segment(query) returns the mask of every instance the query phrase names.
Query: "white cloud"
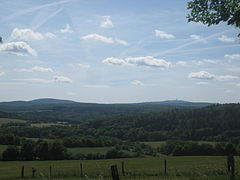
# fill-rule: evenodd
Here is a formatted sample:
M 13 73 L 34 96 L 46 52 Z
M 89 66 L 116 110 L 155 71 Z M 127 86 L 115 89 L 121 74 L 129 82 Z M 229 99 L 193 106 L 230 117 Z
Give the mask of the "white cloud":
M 155 36 L 158 37 L 163 38 L 170 39 L 174 38 L 174 35 L 166 33 L 165 31 L 157 30 L 155 30 Z
M 107 58 L 102 61 L 102 63 L 114 65 L 127 65 L 126 61 L 122 59 L 111 57 Z
M 0 52 L 3 52 L 16 55 L 21 56 L 29 56 L 27 55 L 37 56 L 37 54 L 35 50 L 30 47 L 27 43 L 23 42 L 19 41 L 21 42 L 12 42 L 8 43 L 0 44 Z
M 239 87 L 240 87 L 240 83 L 237 83 L 236 86 Z
M 55 82 L 70 83 L 73 82 L 72 79 L 69 78 L 64 76 L 55 76 L 54 79 Z
M 62 29 L 61 29 L 58 31 L 56 32 L 65 33 L 72 33 L 73 32 L 72 29 L 69 24 L 65 24 L 67 25 Z
M 143 83 L 142 82 L 138 80 L 135 80 L 131 82 L 132 85 L 139 86 L 143 86 L 145 84 Z
M 122 45 L 127 46 L 129 45 L 129 43 L 123 40 L 119 39 L 115 39 L 115 42 Z
M 234 38 L 228 37 L 224 35 L 223 35 L 217 39 L 220 41 L 225 42 L 232 42 L 233 43 L 234 42 Z
M 189 78 L 199 80 L 212 80 L 214 79 L 220 81 L 232 81 L 240 79 L 238 76 L 228 75 L 215 75 L 210 73 L 206 71 L 200 71 L 198 72 L 193 72 L 188 75 Z M 199 83 L 201 83 L 200 81 Z
M 45 32 L 45 37 L 52 39 L 55 39 L 56 37 L 56 35 L 52 33 L 48 32 L 46 34 Z
M 52 81 L 50 80 L 43 79 L 37 78 L 25 78 L 21 79 L 15 79 L 16 81 L 20 81 L 32 83 L 48 83 Z
M 106 85 L 83 85 L 83 87 L 88 88 L 110 88 L 110 86 Z
M 193 64 L 200 66 L 206 64 L 215 64 L 218 62 L 216 60 L 206 59 L 202 59 L 204 60 L 196 61 L 192 61 Z
M 215 60 L 207 59 L 203 59 L 202 62 L 207 63 L 216 64 L 218 62 Z
M 220 75 L 222 76 L 217 76 L 217 79 L 221 81 L 223 81 L 236 80 L 240 78 L 238 76 L 226 75 Z
M 130 65 L 143 66 L 147 67 L 162 68 L 166 68 L 170 67 L 171 63 L 163 59 L 158 59 L 151 56 L 145 56 L 141 57 L 128 57 L 124 59 L 122 59 L 110 57 L 103 60 L 102 63 L 116 65 Z
M 130 45 L 129 44 L 129 43 L 123 40 L 119 39 L 115 38 L 117 39 L 113 39 L 112 37 L 107 37 L 94 33 L 93 34 L 89 34 L 85 36 L 82 36 L 81 39 L 84 40 L 92 40 L 99 41 L 110 44 L 117 43 L 115 44 L 120 44 L 126 46 Z
M 86 64 L 78 64 L 76 65 L 80 68 L 86 69 L 90 68 L 90 65 Z
M 210 83 L 206 82 L 198 82 L 195 84 L 202 85 L 206 85 Z
M 44 40 L 45 38 L 49 38 L 53 39 L 57 37 L 52 33 L 48 32 L 44 34 L 42 34 L 39 32 L 34 32 L 33 30 L 29 29 L 22 29 L 16 28 L 12 31 L 11 36 L 11 38 L 15 39 L 28 41 L 29 40 Z
M 102 16 L 103 19 L 105 19 L 101 22 L 100 27 L 105 28 L 110 28 L 114 27 L 114 26 L 110 18 L 110 16 Z
M 176 62 L 176 65 L 179 66 L 186 66 L 187 64 L 187 62 L 185 61 L 180 61 Z
M 240 54 L 226 54 L 224 57 L 224 58 L 236 60 L 240 60 Z
M 192 72 L 187 76 L 192 79 L 205 80 L 211 80 L 216 78 L 216 76 L 215 75 L 210 73 L 206 71 L 201 71 L 197 72 Z
M 199 35 L 193 34 L 189 36 L 191 37 L 190 38 L 197 41 L 205 42 L 206 43 L 207 42 L 206 39 Z
M 3 76 L 7 74 L 4 72 L 0 72 L 0 76 Z
M 50 68 L 35 66 L 29 69 L 21 69 L 18 71 L 27 72 L 52 72 L 54 71 Z
M 166 68 L 170 67 L 171 63 L 163 59 L 159 59 L 155 58 L 152 56 L 145 56 L 141 57 L 129 57 L 125 59 L 126 62 L 133 65 L 143 66 L 159 68 Z
M 111 38 L 107 37 L 94 33 L 95 34 L 91 34 L 84 36 L 81 37 L 82 40 L 93 40 L 100 41 L 106 43 L 114 43 L 113 39 L 110 37 Z

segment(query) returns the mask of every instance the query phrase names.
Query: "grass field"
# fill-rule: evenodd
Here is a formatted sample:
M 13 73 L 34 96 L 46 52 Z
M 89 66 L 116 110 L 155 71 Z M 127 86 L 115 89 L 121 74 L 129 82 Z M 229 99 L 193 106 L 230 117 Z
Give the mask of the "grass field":
M 226 157 L 215 156 L 204 156 L 194 157 L 188 156 L 190 157 L 171 157 L 149 158 L 116 159 L 102 160 L 85 160 L 81 161 L 75 160 L 53 161 L 48 161 L 4 162 L 0 162 L 0 179 L 7 180 L 17 180 L 20 176 L 20 169 L 23 164 L 25 167 L 25 177 L 30 180 L 31 179 L 31 168 L 33 167 L 37 169 L 36 176 L 40 179 L 45 179 L 40 177 L 40 173 L 46 177 L 49 177 L 49 167 L 52 166 L 52 180 L 73 180 L 80 179 L 80 169 L 79 167 L 80 161 L 83 165 L 83 172 L 85 176 L 81 179 L 85 179 L 104 180 L 102 179 L 110 180 L 110 166 L 116 164 L 118 167 L 120 179 L 139 180 L 158 180 L 162 179 L 169 180 L 192 180 L 196 179 L 203 180 L 207 179 L 210 180 L 226 180 L 229 178 L 226 174 Z M 123 177 L 121 170 L 121 164 L 123 160 L 125 164 L 125 171 L 131 173 L 131 177 L 130 175 Z M 166 177 L 163 173 L 164 169 L 163 164 L 165 158 L 167 161 L 167 170 L 168 174 Z M 236 167 L 237 173 L 239 173 L 240 161 L 240 157 L 236 157 Z M 239 175 L 235 178 L 238 179 Z
M 0 127 L 2 124 L 13 123 L 25 123 L 28 121 L 24 120 L 15 119 L 5 118 L 0 118 Z
M 148 142 L 141 142 L 148 145 L 149 145 L 154 148 L 156 148 L 160 147 L 166 143 L 166 141 L 150 141 Z M 209 144 L 214 145 L 219 142 L 213 141 L 195 141 L 201 144 Z
M 86 155 L 89 153 L 95 153 L 106 154 L 106 152 L 110 150 L 112 147 L 82 147 L 80 148 L 68 148 L 68 151 L 73 154 L 77 154 L 80 153 Z

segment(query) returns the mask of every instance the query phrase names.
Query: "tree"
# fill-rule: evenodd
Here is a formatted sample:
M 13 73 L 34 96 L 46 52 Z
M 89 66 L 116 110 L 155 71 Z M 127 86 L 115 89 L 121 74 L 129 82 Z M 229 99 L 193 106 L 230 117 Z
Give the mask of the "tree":
M 216 24 L 218 24 L 221 22 L 227 22 L 228 25 L 232 25 L 238 28 L 240 28 L 240 0 L 195 0 L 188 2 L 188 6 L 187 8 L 191 10 L 190 14 L 186 15 L 189 22 L 191 21 L 196 22 L 203 22 L 201 23 L 206 24 L 209 26 Z
M 19 150 L 17 146 L 8 146 L 6 150 L 2 153 L 2 159 L 6 161 L 13 161 L 18 159 L 19 154 Z

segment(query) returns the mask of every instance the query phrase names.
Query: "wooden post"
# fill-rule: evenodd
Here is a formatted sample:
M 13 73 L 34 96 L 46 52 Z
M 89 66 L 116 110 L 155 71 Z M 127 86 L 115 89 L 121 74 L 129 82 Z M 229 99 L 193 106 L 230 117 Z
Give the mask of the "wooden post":
M 122 175 L 125 176 L 125 170 L 124 161 L 122 161 Z
M 52 168 L 50 164 L 49 171 L 49 180 L 51 178 L 52 174 Z
M 81 162 L 80 165 L 80 176 L 83 177 L 83 167 Z
M 164 163 L 164 173 L 166 176 L 167 172 L 167 162 L 165 158 Z
M 228 155 L 227 161 L 227 165 L 228 171 L 229 172 L 231 177 L 234 178 L 235 176 L 235 162 L 233 154 L 229 154 L 231 155 Z
M 111 166 L 112 180 L 119 180 L 119 176 L 118 172 L 117 165 L 113 165 Z
M 22 166 L 21 169 L 21 178 L 24 178 L 24 166 Z
M 36 177 L 35 176 L 36 169 L 32 167 L 32 178 Z

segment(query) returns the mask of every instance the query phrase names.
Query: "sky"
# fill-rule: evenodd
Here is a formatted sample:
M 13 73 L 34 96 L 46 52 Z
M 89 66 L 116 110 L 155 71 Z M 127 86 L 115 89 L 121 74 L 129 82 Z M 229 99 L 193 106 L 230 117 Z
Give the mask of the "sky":
M 240 102 L 240 46 L 239 29 L 222 23 L 209 27 L 200 23 L 188 23 L 186 17 L 189 12 L 187 8 L 187 1 L 183 0 L 130 0 L 54 0 L 43 0 L 39 1 L 25 0 L 14 0 L 8 1 L 0 0 L 1 4 L 0 19 L 0 35 L 2 39 L 0 46 L 0 101 L 29 100 L 40 98 L 51 98 L 68 99 L 80 102 L 111 103 L 126 103 L 171 100 L 183 100 L 197 102 L 232 103 Z

